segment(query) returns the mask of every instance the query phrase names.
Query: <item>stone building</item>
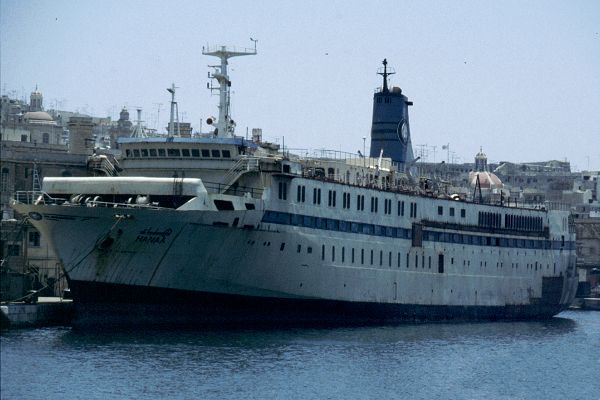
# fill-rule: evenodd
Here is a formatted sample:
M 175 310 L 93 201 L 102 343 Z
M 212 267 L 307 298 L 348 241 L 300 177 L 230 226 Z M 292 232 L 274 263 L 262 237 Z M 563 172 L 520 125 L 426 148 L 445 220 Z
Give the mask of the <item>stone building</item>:
M 30 191 L 40 184 L 44 176 L 88 176 L 87 155 L 69 153 L 66 145 L 47 144 L 2 140 L 0 144 L 1 157 L 0 168 L 0 206 L 2 213 L 0 233 L 0 258 L 2 262 L 2 279 L 14 278 L 15 282 L 24 282 L 26 276 L 43 285 L 59 281 L 58 285 L 53 285 L 56 295 L 67 285 L 64 281 L 60 281 L 61 267 L 50 242 L 10 207 L 10 202 L 17 191 Z M 29 288 L 17 283 L 17 287 Z
M 128 110 L 124 106 L 119 115 L 119 118 L 116 122 L 116 126 L 113 126 L 109 131 L 110 141 L 110 145 L 112 149 L 119 149 L 118 138 L 123 137 L 130 137 L 132 132 L 132 128 L 133 124 L 130 120 L 130 116 Z
M 68 122 L 69 136 L 69 152 L 73 154 L 77 154 L 92 155 L 95 147 L 95 140 L 93 136 L 93 128 L 95 125 L 92 121 L 92 117 L 71 117 Z
M 6 140 L 55 145 L 64 144 L 64 129 L 55 121 L 51 115 L 44 111 L 43 106 L 43 97 L 36 87 L 36 91 L 32 92 L 30 98 L 30 106 L 17 100 L 10 99 L 6 96 L 2 96 L 0 103 L 1 126 L 1 139 Z

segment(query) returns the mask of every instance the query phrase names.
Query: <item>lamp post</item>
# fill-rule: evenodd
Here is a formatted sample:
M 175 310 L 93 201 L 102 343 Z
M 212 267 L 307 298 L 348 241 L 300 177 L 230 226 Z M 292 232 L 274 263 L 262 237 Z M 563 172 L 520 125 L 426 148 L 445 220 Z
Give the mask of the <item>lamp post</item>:
M 363 167 L 365 167 L 365 166 L 366 160 L 365 162 L 366 154 L 366 137 L 363 137 Z M 363 172 L 364 174 L 364 171 Z

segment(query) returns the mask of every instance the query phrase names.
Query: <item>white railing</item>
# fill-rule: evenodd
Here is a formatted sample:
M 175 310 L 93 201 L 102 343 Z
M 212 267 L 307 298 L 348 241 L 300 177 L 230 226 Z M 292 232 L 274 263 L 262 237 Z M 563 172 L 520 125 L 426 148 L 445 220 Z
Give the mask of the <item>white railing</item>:
M 247 172 L 251 171 L 255 171 L 259 169 L 259 158 L 253 157 L 245 157 L 239 159 L 234 165 L 223 177 L 222 182 L 223 186 L 220 193 L 224 193 L 232 185 L 238 180 L 240 176 Z

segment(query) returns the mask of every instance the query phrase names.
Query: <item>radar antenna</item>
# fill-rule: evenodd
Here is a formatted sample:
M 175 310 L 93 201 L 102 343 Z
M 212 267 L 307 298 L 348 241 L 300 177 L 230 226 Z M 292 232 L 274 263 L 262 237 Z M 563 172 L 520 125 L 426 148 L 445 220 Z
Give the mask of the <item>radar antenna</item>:
M 388 92 L 388 84 L 387 79 L 389 75 L 392 75 L 396 73 L 394 71 L 388 72 L 387 69 L 387 63 L 388 65 L 387 59 L 384 59 L 382 63 L 384 67 L 383 68 L 383 72 L 378 72 L 376 73 L 382 76 L 383 76 L 383 92 Z

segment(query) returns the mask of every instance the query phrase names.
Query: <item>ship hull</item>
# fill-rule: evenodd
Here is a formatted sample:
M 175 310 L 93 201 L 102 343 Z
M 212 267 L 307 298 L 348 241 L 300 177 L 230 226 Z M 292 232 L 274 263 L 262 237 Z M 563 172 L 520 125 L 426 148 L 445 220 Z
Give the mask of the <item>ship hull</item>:
M 75 324 L 79 326 L 151 325 L 274 324 L 372 324 L 427 320 L 488 320 L 549 318 L 567 307 L 575 292 L 576 278 L 571 267 L 572 251 L 551 248 L 528 253 L 529 259 L 523 258 L 523 250 L 425 241 L 415 249 L 410 239 L 335 232 L 265 222 L 265 212 L 257 210 L 221 212 L 51 206 L 37 205 L 15 205 L 20 212 L 30 216 L 32 223 L 44 234 L 51 238 L 67 274 L 77 309 Z M 445 270 L 439 271 L 435 262 L 440 254 L 446 254 Z M 521 268 L 515 262 L 520 250 Z
M 462 306 L 410 304 L 394 304 L 340 301 L 334 300 L 263 297 L 189 291 L 171 289 L 88 282 L 70 281 L 71 289 L 76 299 L 76 316 L 73 323 L 76 328 L 99 327 L 121 327 L 147 325 L 168 327 L 181 326 L 235 326 L 239 327 L 258 326 L 341 325 L 364 325 L 427 321 L 514 320 L 541 319 L 550 318 L 565 309 L 564 305 L 549 301 L 537 304 L 494 306 Z

